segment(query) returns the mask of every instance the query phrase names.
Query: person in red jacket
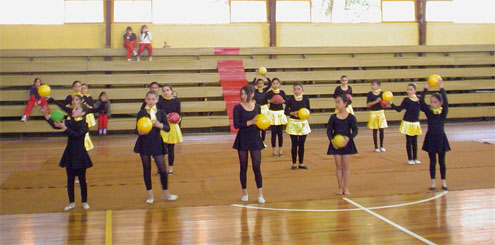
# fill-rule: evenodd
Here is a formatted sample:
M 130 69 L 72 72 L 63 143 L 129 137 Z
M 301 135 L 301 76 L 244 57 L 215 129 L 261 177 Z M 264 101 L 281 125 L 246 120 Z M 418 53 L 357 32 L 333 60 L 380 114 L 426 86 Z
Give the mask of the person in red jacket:
M 47 101 L 43 97 L 39 96 L 38 91 L 38 89 L 41 85 L 41 80 L 40 78 L 36 78 L 35 77 L 33 86 L 30 89 L 30 96 L 24 114 L 21 119 L 20 121 L 25 122 L 29 119 L 31 112 L 33 107 L 38 105 L 41 106 L 42 110 L 45 114 L 45 115 L 49 115 L 50 113 L 50 109 L 49 109 Z
M 127 56 L 126 56 L 128 61 L 131 61 L 131 54 L 135 56 L 137 54 L 135 50 L 136 40 L 136 36 L 132 31 L 132 29 L 129 25 L 126 29 L 126 32 L 123 37 L 124 41 L 124 47 L 127 51 Z

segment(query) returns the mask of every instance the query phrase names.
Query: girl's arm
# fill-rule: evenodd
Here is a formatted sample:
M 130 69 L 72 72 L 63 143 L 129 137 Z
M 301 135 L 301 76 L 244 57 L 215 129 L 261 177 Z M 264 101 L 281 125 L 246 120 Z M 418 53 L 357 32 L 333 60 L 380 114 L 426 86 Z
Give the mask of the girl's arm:
M 406 98 L 404 99 L 403 100 L 400 106 L 396 106 L 396 105 L 392 103 L 391 107 L 398 112 L 400 112 L 404 109 L 406 109 Z
M 376 100 L 372 100 L 372 98 L 373 92 L 369 92 L 367 96 L 366 106 L 369 107 L 370 107 L 380 102 L 381 101 L 380 99 Z
M 47 123 L 54 129 L 61 129 L 57 127 L 56 127 L 53 120 L 50 118 L 45 118 Z
M 267 87 L 265 88 L 266 90 L 270 89 L 272 84 L 272 80 L 268 77 L 265 75 L 266 79 L 267 79 L 268 83 Z
M 332 115 L 331 115 L 328 122 L 327 127 L 327 135 L 330 140 L 331 141 L 333 137 L 333 124 Z
M 48 103 L 52 103 L 56 105 L 61 109 L 67 113 L 67 114 L 71 115 L 72 111 L 72 109 L 65 106 L 67 105 L 57 101 L 51 97 L 47 100 Z
M 179 115 L 180 115 L 181 111 L 181 103 L 179 99 L 180 98 L 177 98 L 175 99 L 177 103 L 176 110 Z
M 358 129 L 356 117 L 352 115 L 348 115 L 351 116 L 351 120 L 350 124 L 352 125 L 350 125 L 351 131 L 350 138 L 353 139 L 357 136 L 358 132 Z
M 337 86 L 334 91 L 333 95 L 332 95 L 334 99 L 337 98 L 338 94 L 338 90 L 339 86 Z
M 443 101 L 442 110 L 442 114 L 441 112 L 442 117 L 446 117 L 448 113 L 449 105 L 447 95 L 445 90 L 442 85 L 441 89 L 440 87 L 440 91 Z
M 420 99 L 419 97 L 420 101 L 420 110 L 426 113 L 429 108 L 428 107 L 428 106 L 425 101 L 426 96 L 428 89 L 428 87 L 425 87 L 421 94 Z
M 63 103 L 64 106 L 68 105 L 72 103 L 72 96 L 70 95 L 68 95 L 65 99 Z
M 289 99 L 285 102 L 285 106 L 284 113 L 285 115 L 290 116 L 291 114 L 291 99 Z
M 353 96 L 352 87 L 350 86 L 348 86 L 348 90 L 350 95 Z
M 310 101 L 309 98 L 305 97 L 304 96 L 304 100 L 306 100 L 307 109 L 310 111 L 311 111 L 310 105 Z
M 166 132 L 169 132 L 170 131 L 170 127 L 168 122 L 166 113 L 163 111 L 161 111 L 161 117 L 162 121 L 161 122 L 163 126 L 162 129 L 163 130 Z
M 88 127 L 86 123 L 82 123 L 82 125 L 79 129 L 75 130 L 67 126 L 68 121 L 65 121 L 65 124 L 66 128 L 65 133 L 69 135 L 69 136 L 76 137 L 83 137 L 88 131 Z

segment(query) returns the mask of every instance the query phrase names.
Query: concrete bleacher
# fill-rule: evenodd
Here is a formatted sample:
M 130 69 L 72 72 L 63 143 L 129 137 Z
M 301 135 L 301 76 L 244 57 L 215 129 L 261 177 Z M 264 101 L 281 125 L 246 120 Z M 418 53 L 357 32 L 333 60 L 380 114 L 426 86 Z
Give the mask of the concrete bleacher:
M 39 110 L 33 109 L 32 119 L 25 123 L 18 122 L 28 98 L 28 90 L 36 76 L 52 87 L 52 97 L 62 100 L 71 91 L 70 86 L 75 79 L 90 85 L 90 93 L 95 99 L 101 91 L 106 91 L 112 101 L 112 117 L 109 123 L 109 130 L 132 130 L 135 126 L 135 117 L 150 81 L 156 81 L 173 85 L 182 101 L 183 120 L 181 125 L 185 129 L 210 128 L 228 128 L 229 122 L 219 80 L 220 76 L 217 70 L 217 60 L 230 59 L 243 59 L 247 80 L 251 82 L 256 68 L 263 66 L 268 68 L 270 77 L 278 77 L 283 83 L 282 87 L 288 94 L 292 94 L 292 83 L 304 82 L 305 95 L 310 96 L 311 105 L 314 111 L 310 119 L 311 124 L 325 124 L 335 105 L 331 96 L 341 75 L 348 75 L 354 93 L 353 104 L 359 122 L 367 122 L 366 94 L 370 89 L 369 81 L 379 78 L 382 82 L 382 89 L 395 92 L 394 103 L 400 103 L 408 83 L 415 82 L 420 92 L 427 77 L 432 74 L 440 74 L 444 79 L 452 106 L 448 118 L 495 118 L 495 45 L 471 45 L 466 46 L 407 46 L 385 47 L 311 47 L 277 48 L 240 48 L 239 55 L 215 56 L 213 48 L 184 49 L 154 49 L 154 61 L 126 62 L 124 50 L 107 49 L 81 50 L 0 50 L 1 63 L 0 68 L 0 133 L 36 133 L 53 131 L 42 119 Z M 403 114 L 388 110 L 386 114 L 389 121 L 399 121 Z

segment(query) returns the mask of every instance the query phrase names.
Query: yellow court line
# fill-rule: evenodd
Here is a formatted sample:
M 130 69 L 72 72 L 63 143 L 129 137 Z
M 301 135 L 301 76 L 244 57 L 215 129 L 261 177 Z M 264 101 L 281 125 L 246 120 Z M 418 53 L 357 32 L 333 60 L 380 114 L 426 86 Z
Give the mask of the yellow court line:
M 107 210 L 106 213 L 106 232 L 105 245 L 112 245 L 112 212 L 111 210 Z

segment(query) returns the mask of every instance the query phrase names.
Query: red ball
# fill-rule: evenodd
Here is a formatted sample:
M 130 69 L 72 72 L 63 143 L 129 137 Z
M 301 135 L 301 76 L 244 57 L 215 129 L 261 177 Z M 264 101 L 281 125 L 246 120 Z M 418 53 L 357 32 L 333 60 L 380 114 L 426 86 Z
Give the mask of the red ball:
M 382 108 L 387 108 L 387 105 L 389 105 L 389 102 L 384 100 L 382 100 L 381 99 L 380 104 Z
M 176 124 L 180 122 L 181 118 L 179 114 L 175 112 L 171 112 L 173 113 L 169 113 L 167 116 L 170 123 Z
M 283 102 L 283 97 L 277 94 L 278 95 L 274 95 L 271 100 L 271 103 L 275 104 L 279 105 L 277 104 L 282 104 Z
M 346 94 L 346 96 L 348 99 L 352 101 L 352 97 L 351 94 Z

